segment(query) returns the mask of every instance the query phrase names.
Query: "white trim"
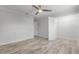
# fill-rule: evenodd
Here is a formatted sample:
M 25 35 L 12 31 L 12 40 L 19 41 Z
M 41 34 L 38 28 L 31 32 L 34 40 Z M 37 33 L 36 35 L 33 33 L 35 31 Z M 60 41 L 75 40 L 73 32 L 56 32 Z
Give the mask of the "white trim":
M 45 38 L 49 38 L 47 36 L 40 34 L 36 35 L 38 36 L 43 37 Z
M 33 37 L 29 37 L 27 38 L 23 38 L 18 40 L 7 42 L 0 43 L 0 46 L 8 44 L 14 43 L 26 40 L 35 38 Z

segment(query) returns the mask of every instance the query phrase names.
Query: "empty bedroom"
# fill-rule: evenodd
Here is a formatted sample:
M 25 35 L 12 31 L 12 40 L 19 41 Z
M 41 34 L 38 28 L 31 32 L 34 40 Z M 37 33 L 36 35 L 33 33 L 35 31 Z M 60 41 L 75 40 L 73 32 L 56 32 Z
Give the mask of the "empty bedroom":
M 79 52 L 79 5 L 0 5 L 0 54 L 78 54 Z

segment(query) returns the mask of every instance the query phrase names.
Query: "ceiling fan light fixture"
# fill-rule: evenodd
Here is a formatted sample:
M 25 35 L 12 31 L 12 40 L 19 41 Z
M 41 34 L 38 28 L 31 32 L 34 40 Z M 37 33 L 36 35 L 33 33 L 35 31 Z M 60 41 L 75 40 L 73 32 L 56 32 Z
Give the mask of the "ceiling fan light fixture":
M 43 12 L 40 8 L 39 13 Z
M 42 12 L 51 12 L 52 10 L 40 8 L 43 6 L 39 5 L 31 5 L 38 11 L 34 14 L 37 15 Z

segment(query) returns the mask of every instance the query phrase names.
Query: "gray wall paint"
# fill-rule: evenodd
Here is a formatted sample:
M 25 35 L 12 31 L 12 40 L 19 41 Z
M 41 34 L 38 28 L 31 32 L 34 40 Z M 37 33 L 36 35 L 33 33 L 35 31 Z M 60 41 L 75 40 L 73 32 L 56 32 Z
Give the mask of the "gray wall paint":
M 46 17 L 41 17 L 36 19 L 38 24 L 38 31 L 37 29 L 38 33 L 38 37 L 39 36 L 43 37 L 48 38 L 48 18 Z
M 37 36 L 38 34 L 38 30 L 39 26 L 38 25 L 38 21 L 36 20 L 34 20 L 34 35 Z
M 74 39 L 79 39 L 79 14 L 73 14 L 73 15 L 61 16 L 61 17 L 55 17 L 54 20 L 56 23 L 50 26 L 52 26 L 52 28 L 55 28 L 53 27 L 55 25 L 56 28 L 56 38 L 73 39 L 74 40 Z M 53 18 L 50 19 L 53 20 Z M 51 36 L 53 36 L 52 34 Z M 50 33 L 51 33 L 51 30 Z M 54 33 L 52 32 L 52 33 Z M 53 21 L 52 21 L 53 22 Z M 55 24 L 56 24 L 56 25 Z M 53 30 L 52 30 L 53 31 Z M 53 38 L 53 37 L 52 37 Z
M 57 18 L 58 19 L 58 23 L 57 27 L 58 31 L 57 32 L 59 37 L 69 39 L 79 39 L 79 14 L 73 14 L 75 15 L 70 15 Z
M 32 32 L 34 32 L 33 21 L 33 17 L 28 16 L 24 14 L 21 14 L 7 11 L 6 10 L 5 8 L 3 12 L 0 8 L 0 44 L 3 44 L 12 42 L 19 41 L 25 39 L 29 39 L 34 37 L 34 33 Z

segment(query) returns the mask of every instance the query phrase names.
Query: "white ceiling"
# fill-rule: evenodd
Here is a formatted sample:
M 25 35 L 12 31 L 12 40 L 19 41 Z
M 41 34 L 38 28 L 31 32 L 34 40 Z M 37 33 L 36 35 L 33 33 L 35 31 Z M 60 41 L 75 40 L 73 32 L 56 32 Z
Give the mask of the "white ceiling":
M 70 14 L 78 13 L 79 11 L 79 6 L 75 5 L 48 5 L 46 6 L 42 6 L 43 8 L 53 10 L 53 11 L 48 13 L 46 12 L 40 13 L 40 15 L 35 17 L 41 17 L 39 16 L 43 17 L 41 16 L 47 16 L 45 17 L 50 16 L 56 17 L 57 16 L 62 16 Z
M 30 5 L 0 5 L 0 10 L 7 11 L 21 13 L 19 14 L 23 13 L 22 14 L 24 13 L 25 14 L 31 14 L 33 11 L 33 7 Z
M 51 12 L 43 12 L 36 16 L 34 15 L 36 11 L 37 10 L 30 5 L 0 5 L 0 10 L 5 10 L 15 12 L 22 14 L 31 15 L 35 17 L 40 17 L 47 16 L 45 17 L 52 16 L 60 16 L 74 13 L 78 13 L 79 12 L 78 9 L 79 11 L 79 6 L 75 5 L 42 5 L 42 8 L 47 9 L 54 10 Z

